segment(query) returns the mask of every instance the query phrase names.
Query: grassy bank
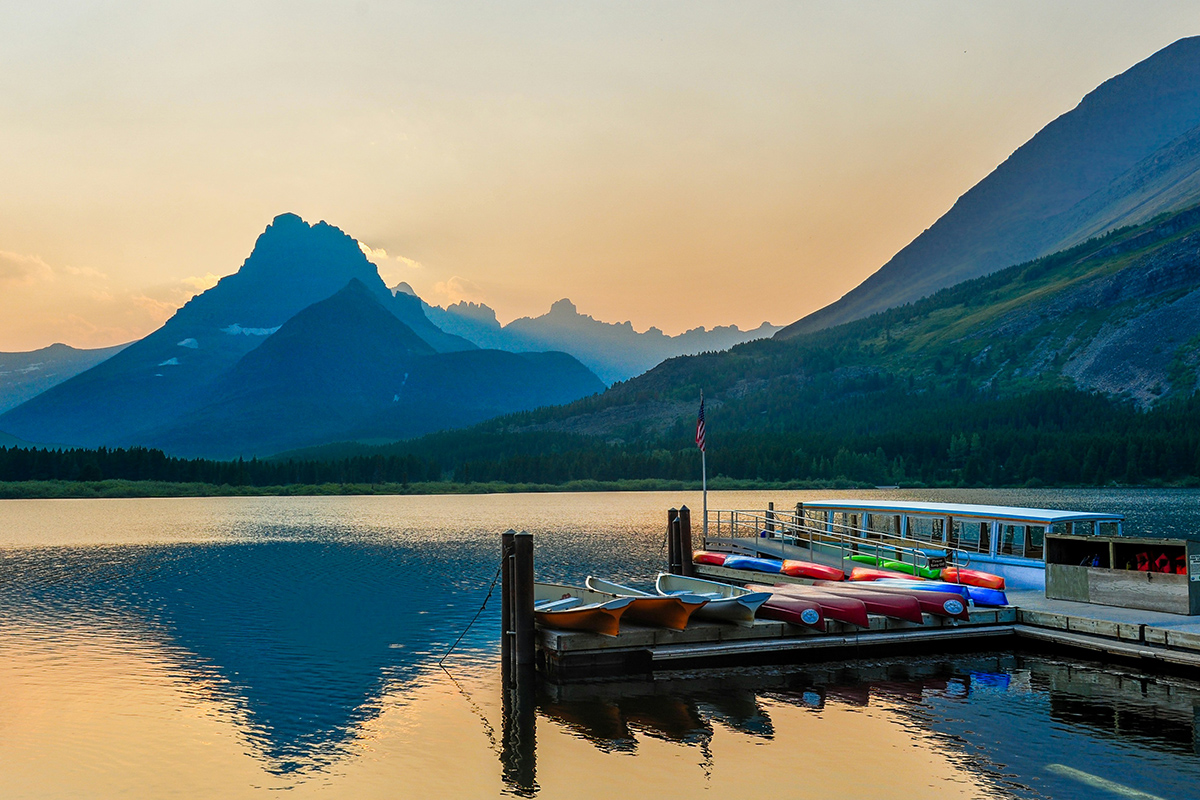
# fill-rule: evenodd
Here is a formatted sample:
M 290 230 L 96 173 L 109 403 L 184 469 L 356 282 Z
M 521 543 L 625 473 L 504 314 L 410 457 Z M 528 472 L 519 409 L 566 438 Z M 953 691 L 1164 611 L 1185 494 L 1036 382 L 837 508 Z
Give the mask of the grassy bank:
M 509 493 L 625 491 L 700 491 L 700 482 L 643 479 L 615 481 L 573 481 L 561 484 L 517 483 L 489 482 L 483 483 L 429 482 L 402 484 L 333 483 L 272 486 L 244 486 L 148 481 L 109 480 L 92 482 L 52 481 L 0 482 L 0 499 L 113 498 L 159 497 L 290 496 L 378 495 L 431 495 Z M 745 480 L 715 479 L 709 482 L 709 490 L 836 489 L 873 488 L 867 485 L 847 481 L 813 482 L 808 481 L 772 482 Z

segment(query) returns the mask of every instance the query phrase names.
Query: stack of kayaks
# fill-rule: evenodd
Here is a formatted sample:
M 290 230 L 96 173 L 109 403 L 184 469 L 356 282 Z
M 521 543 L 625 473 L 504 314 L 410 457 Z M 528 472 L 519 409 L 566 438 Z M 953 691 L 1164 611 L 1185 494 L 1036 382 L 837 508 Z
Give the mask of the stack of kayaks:
M 923 586 L 915 586 L 910 582 L 901 581 L 899 586 L 881 585 L 877 582 L 860 582 L 853 584 L 827 583 L 819 582 L 814 585 L 831 590 L 843 590 L 852 586 L 858 591 L 868 593 L 873 592 L 895 596 L 902 595 L 910 598 L 915 601 L 922 612 L 941 617 L 969 621 L 969 616 L 967 598 L 960 592 L 946 592 L 926 590 Z
M 869 585 L 822 581 L 818 581 L 811 587 L 797 587 L 806 590 L 811 590 L 854 598 L 863 603 L 868 613 L 919 624 L 923 624 L 924 620 L 921 606 L 917 599 L 902 592 L 893 592 L 877 589 L 871 589 Z M 776 586 L 777 590 L 786 591 L 785 586 Z
M 832 619 L 865 628 L 870 628 L 867 606 L 858 598 L 820 590 L 812 587 L 793 584 L 778 584 L 772 587 L 748 584 L 747 589 L 774 592 L 773 597 L 797 597 L 817 604 L 826 619 Z
M 669 596 L 689 595 L 706 599 L 708 602 L 694 612 L 696 617 L 725 622 L 732 622 L 745 625 L 752 623 L 758 610 L 772 595 L 766 592 L 753 592 L 736 586 L 698 578 L 661 573 L 656 578 L 656 590 L 660 595 Z

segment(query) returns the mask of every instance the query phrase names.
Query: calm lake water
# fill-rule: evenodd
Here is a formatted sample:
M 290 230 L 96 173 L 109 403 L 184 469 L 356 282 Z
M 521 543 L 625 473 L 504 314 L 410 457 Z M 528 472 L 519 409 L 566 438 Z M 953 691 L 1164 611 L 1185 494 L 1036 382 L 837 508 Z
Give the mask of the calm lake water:
M 577 582 L 590 572 L 646 585 L 665 562 L 665 509 L 675 504 L 701 505 L 699 496 L 669 493 L 474 496 L 0 501 L 0 797 L 245 797 L 285 789 L 293 796 L 362 797 L 677 797 L 761 795 L 802 798 L 1023 797 L 1196 797 L 1200 783 L 1200 681 L 1139 675 L 1091 662 L 1007 653 L 664 675 L 656 681 L 545 688 L 533 700 L 535 722 L 513 749 L 498 681 L 498 597 L 491 602 L 440 669 L 439 661 L 476 615 L 495 576 L 500 532 L 508 527 L 534 532 L 538 576 Z M 1200 491 L 962 491 L 855 492 L 852 495 L 1124 511 L 1127 533 L 1178 536 L 1200 531 Z M 838 492 L 711 493 L 712 508 L 787 507 Z

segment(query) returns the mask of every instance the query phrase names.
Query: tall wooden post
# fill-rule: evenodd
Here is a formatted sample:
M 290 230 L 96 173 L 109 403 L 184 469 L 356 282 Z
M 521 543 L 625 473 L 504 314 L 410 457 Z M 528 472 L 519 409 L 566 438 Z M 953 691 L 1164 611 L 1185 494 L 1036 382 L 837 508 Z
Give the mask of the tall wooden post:
M 532 667 L 535 661 L 534 606 L 534 545 L 532 535 L 524 531 L 514 535 L 514 553 L 513 576 L 514 590 L 512 598 L 515 636 L 514 641 L 514 663 L 517 668 Z
M 768 508 L 765 515 L 766 519 L 765 525 L 768 536 L 768 538 L 774 538 L 775 528 L 775 518 L 774 501 L 768 503 Z
M 506 685 L 511 677 L 511 669 L 513 665 L 513 639 L 515 635 L 515 629 L 512 598 L 514 589 L 513 564 L 515 549 L 514 542 L 515 532 L 511 529 L 502 534 L 501 561 L 502 584 L 501 601 L 501 634 L 502 680 Z
M 690 511 L 686 505 L 679 508 L 678 539 L 678 546 L 680 554 L 680 574 L 687 576 L 694 576 L 693 549 L 690 515 Z
M 678 532 L 679 526 L 679 510 L 673 507 L 668 510 L 667 536 L 668 544 L 668 573 L 677 575 L 681 573 L 681 563 Z

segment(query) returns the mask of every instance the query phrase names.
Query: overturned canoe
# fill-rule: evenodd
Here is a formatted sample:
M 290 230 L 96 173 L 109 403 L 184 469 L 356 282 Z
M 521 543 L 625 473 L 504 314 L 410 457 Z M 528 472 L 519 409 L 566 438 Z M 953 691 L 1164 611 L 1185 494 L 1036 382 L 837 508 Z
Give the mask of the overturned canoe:
M 877 582 L 859 582 L 853 586 L 864 594 L 872 592 L 882 595 L 900 595 L 908 597 L 916 601 L 921 612 L 941 617 L 965 620 L 970 620 L 966 599 L 960 594 L 956 593 L 924 590 L 906 583 L 902 585 L 881 585 Z M 848 584 L 819 582 L 815 585 L 831 590 L 848 589 Z
M 681 595 L 663 596 L 646 592 L 621 584 L 590 576 L 585 581 L 586 587 L 594 592 L 611 596 L 631 598 L 633 602 L 625 611 L 625 620 L 654 627 L 661 627 L 677 630 L 684 630 L 693 613 L 708 603 L 708 599 L 692 595 Z
M 730 555 L 725 560 L 723 566 L 729 568 L 777 574 L 781 572 L 783 562 L 779 560 L 735 555 Z
M 1003 577 L 990 573 L 958 567 L 951 566 L 941 570 L 941 580 L 950 583 L 963 584 L 999 590 L 1005 590 L 1005 581 Z
M 841 581 L 845 579 L 845 574 L 842 570 L 835 567 L 808 561 L 785 559 L 782 563 L 781 573 L 793 577 L 802 577 L 816 580 Z
M 866 628 L 870 626 L 866 604 L 860 599 L 842 594 L 825 591 L 812 587 L 793 584 L 779 584 L 770 588 L 774 593 L 797 597 L 817 603 L 820 607 L 824 617 Z
M 695 617 L 718 621 L 745 624 L 752 623 L 756 612 L 769 597 L 770 593 L 754 592 L 739 587 L 703 579 L 660 573 L 656 580 L 656 591 L 663 596 L 691 596 L 707 599 L 707 603 L 694 612 Z
M 825 581 L 817 581 L 812 587 L 824 591 L 843 595 L 861 600 L 864 604 L 868 613 L 903 620 L 920 624 L 924 623 L 923 610 L 919 601 L 915 598 L 904 593 L 892 592 L 879 588 L 871 589 L 871 582 L 861 582 L 854 584 Z

